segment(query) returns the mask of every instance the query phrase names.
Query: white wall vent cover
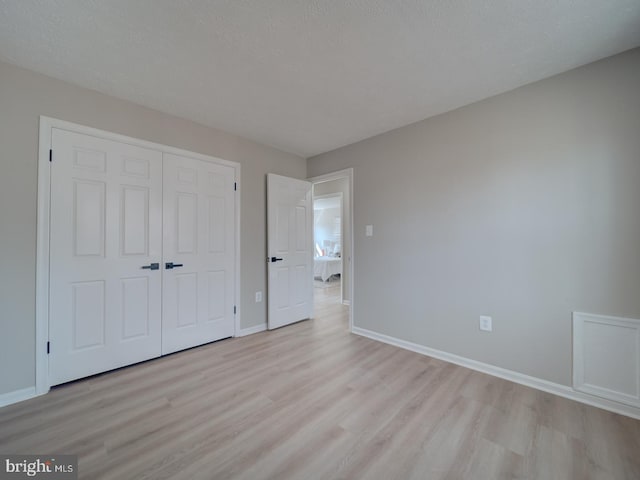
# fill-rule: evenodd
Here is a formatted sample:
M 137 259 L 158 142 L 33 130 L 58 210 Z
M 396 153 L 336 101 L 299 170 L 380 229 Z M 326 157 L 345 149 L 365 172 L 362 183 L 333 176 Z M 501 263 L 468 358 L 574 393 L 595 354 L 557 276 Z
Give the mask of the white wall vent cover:
M 575 390 L 640 408 L 640 320 L 573 312 L 573 386 Z

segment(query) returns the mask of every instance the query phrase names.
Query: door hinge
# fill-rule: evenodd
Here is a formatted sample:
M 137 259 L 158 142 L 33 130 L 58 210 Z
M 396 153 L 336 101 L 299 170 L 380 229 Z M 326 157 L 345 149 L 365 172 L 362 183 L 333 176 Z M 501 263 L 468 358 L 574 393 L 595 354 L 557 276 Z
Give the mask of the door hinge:
M 234 315 L 235 315 L 237 310 L 235 304 L 233 308 Z
M 234 182 L 234 191 L 237 191 L 237 182 Z
M 47 341 L 47 354 L 50 354 L 50 343 L 51 342 Z
M 52 162 L 52 149 L 50 149 L 49 156 L 49 161 Z

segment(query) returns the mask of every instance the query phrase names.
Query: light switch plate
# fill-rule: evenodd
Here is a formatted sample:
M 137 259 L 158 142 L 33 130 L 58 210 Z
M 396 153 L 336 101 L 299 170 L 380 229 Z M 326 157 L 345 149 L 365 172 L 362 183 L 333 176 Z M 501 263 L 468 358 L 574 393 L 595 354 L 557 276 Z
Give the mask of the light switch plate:
M 373 236 L 373 225 L 366 225 L 366 236 L 369 237 Z
M 490 332 L 492 331 L 492 319 L 490 316 L 486 316 L 482 315 L 479 320 L 479 327 L 481 331 L 485 331 Z

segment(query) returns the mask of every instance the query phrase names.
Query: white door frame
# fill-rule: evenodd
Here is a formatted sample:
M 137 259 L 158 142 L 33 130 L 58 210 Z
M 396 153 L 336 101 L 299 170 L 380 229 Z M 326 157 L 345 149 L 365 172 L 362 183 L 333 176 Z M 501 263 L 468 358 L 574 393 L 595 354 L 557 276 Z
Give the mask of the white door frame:
M 241 165 L 237 163 L 206 155 L 114 133 L 45 116 L 40 116 L 39 137 L 37 218 L 36 255 L 36 293 L 35 358 L 36 362 L 35 383 L 36 396 L 46 393 L 50 390 L 49 367 L 47 344 L 49 336 L 49 267 L 50 246 L 49 244 L 50 228 L 50 154 L 52 147 L 52 129 L 56 128 L 132 145 L 228 166 L 233 167 L 236 185 L 235 220 L 235 262 L 236 276 L 234 297 L 236 308 L 234 336 L 240 336 L 240 272 L 240 198 L 240 181 Z
M 353 191 L 354 179 L 354 172 L 353 167 L 313 177 L 306 179 L 314 185 L 343 178 L 348 178 L 349 194 L 349 203 L 348 207 L 349 215 L 349 221 L 347 226 L 350 234 L 350 240 L 349 244 L 350 250 L 350 260 L 346 268 L 348 269 L 348 290 L 351 296 L 349 306 L 349 331 L 352 332 L 353 328 L 353 323 L 355 303 L 354 284 L 354 263 L 355 259 L 354 240 L 354 217 L 353 213 L 354 197 Z M 343 257 L 343 268 L 345 268 L 344 263 Z M 344 213 L 344 205 L 343 210 Z

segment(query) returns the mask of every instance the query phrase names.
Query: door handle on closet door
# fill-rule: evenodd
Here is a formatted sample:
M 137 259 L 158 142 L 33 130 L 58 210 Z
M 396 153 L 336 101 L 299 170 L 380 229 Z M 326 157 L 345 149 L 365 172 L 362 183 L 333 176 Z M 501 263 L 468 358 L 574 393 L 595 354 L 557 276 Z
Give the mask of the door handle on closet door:
M 160 267 L 159 263 L 152 263 L 148 265 L 146 265 L 141 267 L 141 269 L 158 270 L 160 269 Z
M 164 264 L 166 269 L 171 269 L 181 267 L 185 266 L 182 264 L 175 264 L 172 262 L 168 262 Z
M 283 258 L 278 258 L 274 256 L 275 257 L 271 257 L 271 262 L 283 261 Z

